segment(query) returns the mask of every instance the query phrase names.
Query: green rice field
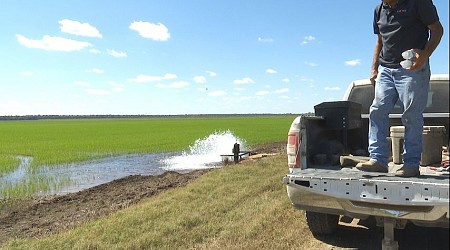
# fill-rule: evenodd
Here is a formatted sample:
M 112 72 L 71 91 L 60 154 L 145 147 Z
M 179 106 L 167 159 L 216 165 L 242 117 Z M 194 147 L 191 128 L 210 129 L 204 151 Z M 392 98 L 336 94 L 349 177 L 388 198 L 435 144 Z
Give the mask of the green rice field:
M 0 121 L 0 177 L 6 173 L 13 171 L 19 166 L 18 156 L 32 156 L 31 169 L 43 166 L 62 166 L 67 163 L 118 155 L 136 153 L 170 152 L 184 150 L 196 140 L 207 136 L 214 132 L 229 130 L 236 136 L 245 140 L 248 145 L 286 140 L 288 129 L 295 115 L 289 115 L 259 116 L 203 117 L 187 117 L 108 119 L 73 119 L 18 121 Z M 25 186 L 46 185 L 47 180 L 37 180 L 36 183 L 26 183 Z M 18 193 L 28 193 L 25 191 L 18 191 Z M 21 188 L 26 190 L 27 186 Z

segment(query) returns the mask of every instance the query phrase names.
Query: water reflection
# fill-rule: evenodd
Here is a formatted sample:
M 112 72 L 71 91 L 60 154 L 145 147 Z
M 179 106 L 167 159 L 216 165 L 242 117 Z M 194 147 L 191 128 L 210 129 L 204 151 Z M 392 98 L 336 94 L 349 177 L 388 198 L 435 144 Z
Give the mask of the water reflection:
M 21 180 L 25 178 L 28 170 L 29 172 L 29 167 L 33 158 L 30 156 L 17 156 L 20 162 L 19 165 L 15 171 L 5 174 L 2 176 L 0 176 L 0 188 L 2 184 L 7 182 L 14 183 L 20 182 Z
M 139 154 L 125 155 L 69 164 L 62 166 L 42 166 L 32 171 L 30 165 L 32 161 L 32 157 L 19 156 L 20 162 L 20 166 L 13 172 L 3 175 L 0 179 L 0 190 L 26 184 L 27 185 L 32 185 L 33 180 L 52 182 L 55 185 L 47 185 L 49 190 L 44 192 L 40 192 L 41 195 L 50 194 L 62 194 L 71 192 L 75 192 L 98 185 L 131 175 L 157 175 L 165 172 L 164 168 L 165 164 L 162 160 L 166 158 L 176 157 L 177 153 L 155 153 L 151 154 Z M 64 188 L 57 183 L 61 181 L 67 182 Z
M 58 194 L 75 192 L 98 185 L 128 176 L 133 175 L 159 175 L 165 171 L 161 168 L 165 165 L 161 164 L 161 159 L 174 156 L 174 153 L 155 153 L 157 154 L 134 155 L 126 155 L 114 157 L 110 157 L 82 163 L 74 163 L 70 164 L 66 167 L 42 167 L 34 174 L 38 176 L 41 175 L 50 176 L 48 175 L 58 176 L 59 178 L 66 177 L 70 179 L 71 184 L 59 190 L 51 190 L 49 194 Z

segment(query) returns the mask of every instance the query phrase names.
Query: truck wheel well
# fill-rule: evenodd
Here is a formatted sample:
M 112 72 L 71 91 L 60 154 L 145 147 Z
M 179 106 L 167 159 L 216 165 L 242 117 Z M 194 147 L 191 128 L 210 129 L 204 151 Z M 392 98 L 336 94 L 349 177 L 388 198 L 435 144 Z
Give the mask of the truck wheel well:
M 333 214 L 317 213 L 319 212 L 306 211 L 305 215 L 308 226 L 311 232 L 315 235 L 324 235 L 331 234 L 335 232 L 337 228 L 340 216 L 338 215 Z

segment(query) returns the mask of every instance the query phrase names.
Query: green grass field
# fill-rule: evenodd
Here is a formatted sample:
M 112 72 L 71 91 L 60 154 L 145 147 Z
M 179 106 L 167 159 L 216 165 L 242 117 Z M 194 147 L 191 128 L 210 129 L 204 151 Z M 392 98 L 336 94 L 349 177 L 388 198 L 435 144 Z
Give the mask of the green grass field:
M 228 165 L 205 174 L 188 186 L 167 191 L 148 200 L 95 221 L 84 224 L 72 230 L 40 239 L 15 239 L 1 246 L 0 249 L 316 249 L 328 246 L 313 238 L 308 230 L 301 211 L 292 209 L 281 180 L 287 170 L 286 154 L 255 161 L 245 161 L 238 165 Z M 230 130 L 237 136 L 246 140 L 249 145 L 267 142 L 282 141 L 286 139 L 287 131 L 294 116 L 275 116 L 273 117 L 243 117 L 192 119 L 61 120 L 8 122 L 0 122 L 0 133 L 7 135 L 1 139 L 0 152 L 2 162 L 8 162 L 16 155 L 30 155 L 36 158 L 35 166 L 80 160 L 92 157 L 135 152 L 148 152 L 171 151 L 184 149 L 199 138 L 203 138 L 216 131 Z
M 0 174 L 13 170 L 19 164 L 15 156 L 24 155 L 33 157 L 32 166 L 60 164 L 107 156 L 122 154 L 178 151 L 185 149 L 197 139 L 205 137 L 216 131 L 224 131 L 229 130 L 239 137 L 244 139 L 250 144 L 255 144 L 263 142 L 284 140 L 290 124 L 294 116 L 261 116 L 201 118 L 165 118 L 143 119 L 112 119 L 80 120 L 48 120 L 26 121 L 0 121 Z
M 280 115 L 276 116 L 242 116 L 194 118 L 192 117 L 174 118 L 111 119 L 45 120 L 23 121 L 0 121 L 0 176 L 16 169 L 20 165 L 17 156 L 31 156 L 33 159 L 31 163 L 31 170 L 43 166 L 62 166 L 66 163 L 81 161 L 95 158 L 134 153 L 170 152 L 175 151 L 185 150 L 198 139 L 202 139 L 215 132 L 225 131 L 229 130 L 236 136 L 246 141 L 248 145 L 252 145 L 264 142 L 280 141 L 285 140 L 288 128 L 295 117 L 291 115 Z M 38 191 L 46 191 L 51 188 L 63 186 L 69 180 L 62 180 L 47 179 L 33 179 L 19 185 L 5 186 L 0 191 L 0 197 L 14 198 L 32 195 Z

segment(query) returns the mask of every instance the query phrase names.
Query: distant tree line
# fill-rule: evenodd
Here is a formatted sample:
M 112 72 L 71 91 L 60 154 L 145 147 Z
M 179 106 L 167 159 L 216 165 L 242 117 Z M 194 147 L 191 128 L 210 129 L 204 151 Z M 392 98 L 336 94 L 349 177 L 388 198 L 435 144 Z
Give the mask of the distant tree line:
M 173 115 L 35 115 L 13 116 L 0 116 L 0 120 L 36 120 L 59 119 L 113 119 L 136 118 L 184 118 L 193 117 L 191 118 L 200 117 L 198 118 L 205 117 L 229 117 L 233 116 L 237 117 L 242 116 L 263 116 L 286 115 L 301 115 L 299 114 L 286 113 L 284 114 L 275 114 L 266 113 L 262 114 L 195 114 Z M 315 115 L 310 112 L 302 115 Z

